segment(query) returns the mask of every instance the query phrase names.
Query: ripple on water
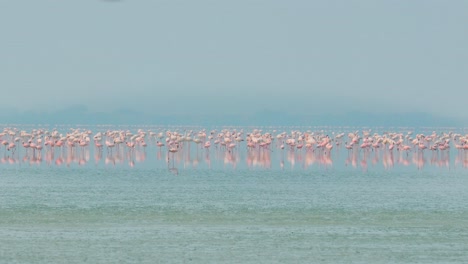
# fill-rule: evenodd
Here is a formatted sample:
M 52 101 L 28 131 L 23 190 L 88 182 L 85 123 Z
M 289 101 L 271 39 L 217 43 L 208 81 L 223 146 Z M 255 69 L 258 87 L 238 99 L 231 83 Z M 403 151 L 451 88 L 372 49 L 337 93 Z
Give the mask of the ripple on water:
M 48 263 L 78 262 L 103 263 L 126 262 L 153 263 L 157 261 L 208 263 L 231 262 L 254 263 L 314 262 L 343 263 L 355 262 L 390 263 L 414 262 L 435 263 L 462 262 L 468 258 L 468 192 L 464 191 L 468 183 L 468 173 L 461 171 L 445 174 L 430 171 L 400 172 L 386 170 L 365 172 L 343 169 L 302 171 L 258 170 L 241 169 L 235 170 L 188 170 L 176 176 L 164 169 L 57 168 L 53 167 L 43 168 L 30 167 L 19 170 L 11 168 L 3 170 L 0 179 L 0 259 L 5 262 Z

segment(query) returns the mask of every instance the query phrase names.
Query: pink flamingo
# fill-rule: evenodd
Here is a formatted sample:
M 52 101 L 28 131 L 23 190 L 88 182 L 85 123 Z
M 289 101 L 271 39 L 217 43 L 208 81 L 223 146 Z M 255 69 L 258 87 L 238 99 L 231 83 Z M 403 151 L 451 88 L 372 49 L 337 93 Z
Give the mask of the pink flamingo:
M 204 147 L 205 149 L 209 149 L 211 145 L 210 141 L 206 141 L 204 145 Z
M 232 143 L 228 145 L 228 151 L 231 152 L 236 145 L 235 143 Z
M 99 152 L 103 152 L 102 151 L 103 144 L 96 140 L 93 142 L 95 143 L 95 147 L 97 148 Z
M 115 145 L 114 141 L 110 142 L 112 141 L 107 141 L 106 139 L 106 146 L 109 154 L 110 153 L 112 156 L 112 150 L 115 146 Z
M 156 144 L 159 148 L 160 152 L 161 150 L 161 149 L 165 144 L 159 141 L 157 141 Z
M 16 146 L 14 142 L 11 142 L 8 146 L 8 151 L 12 150 L 12 155 L 14 155 L 16 148 Z

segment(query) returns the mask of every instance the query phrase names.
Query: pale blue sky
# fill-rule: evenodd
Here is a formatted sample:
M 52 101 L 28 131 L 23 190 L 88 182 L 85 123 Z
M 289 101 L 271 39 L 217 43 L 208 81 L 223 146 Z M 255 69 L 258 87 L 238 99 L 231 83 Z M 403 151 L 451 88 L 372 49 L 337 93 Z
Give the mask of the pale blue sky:
M 84 105 L 93 111 L 111 111 L 117 108 L 136 109 L 143 112 L 165 112 L 200 114 L 243 114 L 266 109 L 291 113 L 322 111 L 339 112 L 351 110 L 379 112 L 426 112 L 455 117 L 468 118 L 465 102 L 468 96 L 468 1 L 410 1 L 406 0 L 394 1 L 313 1 L 243 0 L 229 1 L 125 0 L 116 2 L 95 0 L 66 1 L 50 0 L 31 1 L 0 0 L 0 77 L 2 108 L 38 109 L 52 111 L 73 105 Z

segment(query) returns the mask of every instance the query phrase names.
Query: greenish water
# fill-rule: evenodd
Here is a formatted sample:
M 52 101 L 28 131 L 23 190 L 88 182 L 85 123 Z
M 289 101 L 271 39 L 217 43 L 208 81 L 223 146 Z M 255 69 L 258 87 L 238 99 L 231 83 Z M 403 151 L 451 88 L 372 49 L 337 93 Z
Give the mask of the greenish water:
M 315 263 L 466 263 L 468 256 L 468 170 L 381 170 L 365 171 L 346 168 L 295 170 L 207 169 L 181 169 L 177 176 L 162 168 L 73 167 L 19 167 L 2 166 L 0 178 L 0 263 Z

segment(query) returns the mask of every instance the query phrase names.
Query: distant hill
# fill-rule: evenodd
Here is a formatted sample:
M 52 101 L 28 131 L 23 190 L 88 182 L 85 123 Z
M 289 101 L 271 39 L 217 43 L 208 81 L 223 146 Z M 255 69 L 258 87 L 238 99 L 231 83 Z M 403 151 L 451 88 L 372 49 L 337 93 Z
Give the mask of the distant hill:
M 316 113 L 310 114 L 306 113 L 296 114 L 267 110 L 250 114 L 237 115 L 231 114 L 223 115 L 219 114 L 199 115 L 187 113 L 187 115 L 155 114 L 142 113 L 131 109 L 120 109 L 110 112 L 91 112 L 84 106 L 78 105 L 58 111 L 48 112 L 21 111 L 16 109 L 4 109 L 0 111 L 0 123 L 7 124 L 46 124 L 50 125 L 63 124 L 87 124 L 91 125 L 102 124 L 122 124 L 135 125 L 139 124 L 154 125 L 186 125 L 219 126 L 227 125 L 246 126 L 351 126 L 364 127 L 368 126 L 399 127 L 463 127 L 468 125 L 467 120 L 461 120 L 432 115 L 427 113 L 412 112 L 408 113 L 378 113 L 354 112 L 331 114 L 325 113 Z

